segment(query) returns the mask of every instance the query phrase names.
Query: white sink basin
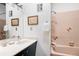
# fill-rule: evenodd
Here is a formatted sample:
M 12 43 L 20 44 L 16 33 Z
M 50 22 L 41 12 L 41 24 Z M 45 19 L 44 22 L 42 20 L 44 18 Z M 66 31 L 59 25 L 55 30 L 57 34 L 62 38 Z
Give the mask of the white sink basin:
M 0 46 L 5 47 L 9 45 L 20 44 L 25 44 L 31 41 L 31 39 L 4 39 L 6 40 L 1 40 L 0 42 Z
M 26 43 L 30 40 L 20 40 L 15 44 L 21 44 Z
M 17 40 L 12 40 L 7 43 L 9 45 L 18 44 L 22 44 L 30 42 L 30 40 L 28 39 L 19 39 Z

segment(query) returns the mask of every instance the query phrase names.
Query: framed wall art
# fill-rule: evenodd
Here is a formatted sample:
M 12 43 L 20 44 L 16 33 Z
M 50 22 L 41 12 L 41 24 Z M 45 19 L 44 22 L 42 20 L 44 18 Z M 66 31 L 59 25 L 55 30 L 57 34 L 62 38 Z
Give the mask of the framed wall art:
M 12 19 L 11 20 L 11 26 L 19 26 L 19 18 L 14 18 Z
M 38 16 L 29 16 L 28 19 L 28 25 L 37 25 L 38 23 Z

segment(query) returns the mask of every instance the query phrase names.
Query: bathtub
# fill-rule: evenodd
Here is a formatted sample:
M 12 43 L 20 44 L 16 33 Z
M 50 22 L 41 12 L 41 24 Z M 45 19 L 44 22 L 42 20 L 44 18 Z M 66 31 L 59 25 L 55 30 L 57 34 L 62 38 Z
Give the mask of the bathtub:
M 54 46 L 51 50 L 52 50 L 52 55 L 55 55 L 60 56 L 58 55 L 65 56 L 79 56 L 79 47 L 75 46 L 71 47 L 73 46 L 63 45 L 59 44 L 55 44 L 55 48 Z

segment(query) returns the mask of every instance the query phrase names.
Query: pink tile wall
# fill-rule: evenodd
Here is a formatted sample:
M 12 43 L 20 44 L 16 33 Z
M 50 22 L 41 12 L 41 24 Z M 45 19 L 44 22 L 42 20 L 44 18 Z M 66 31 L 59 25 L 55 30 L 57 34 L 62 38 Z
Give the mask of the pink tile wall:
M 62 12 L 58 12 L 54 15 L 52 17 L 52 42 L 53 40 L 60 44 L 67 44 L 71 41 L 74 41 L 75 43 L 79 42 L 79 10 L 75 10 L 75 11 Z M 54 40 L 57 35 L 58 38 L 55 40 Z

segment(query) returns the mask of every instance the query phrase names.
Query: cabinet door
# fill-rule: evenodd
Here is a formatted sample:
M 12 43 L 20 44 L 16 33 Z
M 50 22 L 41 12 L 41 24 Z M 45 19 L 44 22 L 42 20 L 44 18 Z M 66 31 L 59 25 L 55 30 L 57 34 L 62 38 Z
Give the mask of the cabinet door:
M 27 48 L 26 48 L 14 56 L 35 56 L 36 50 L 36 48 L 37 42 L 34 43 Z
M 35 56 L 36 51 L 36 47 L 37 43 L 36 41 L 35 43 L 28 47 L 26 53 L 28 56 Z

